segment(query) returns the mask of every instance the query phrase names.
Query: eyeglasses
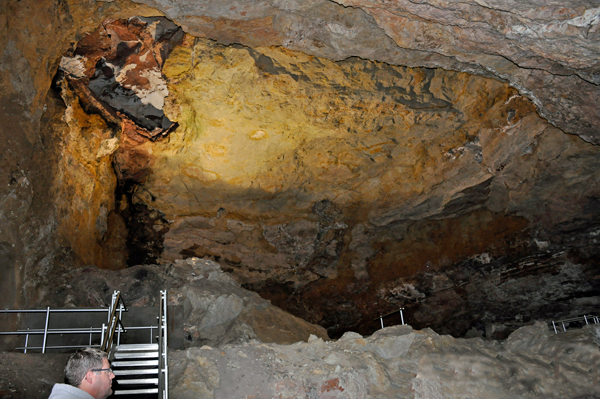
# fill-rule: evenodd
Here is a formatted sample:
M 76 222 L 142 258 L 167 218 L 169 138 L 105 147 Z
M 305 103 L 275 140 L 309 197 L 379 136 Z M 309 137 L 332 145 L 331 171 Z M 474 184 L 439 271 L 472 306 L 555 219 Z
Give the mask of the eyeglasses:
M 109 373 L 113 373 L 113 372 L 112 368 L 106 368 L 104 369 L 92 369 L 89 371 L 97 372 L 108 371 Z

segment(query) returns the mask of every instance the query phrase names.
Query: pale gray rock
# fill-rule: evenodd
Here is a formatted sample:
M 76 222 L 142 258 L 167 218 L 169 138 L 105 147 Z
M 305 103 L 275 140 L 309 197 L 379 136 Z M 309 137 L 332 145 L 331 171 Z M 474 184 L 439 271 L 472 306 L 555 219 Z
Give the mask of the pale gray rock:
M 600 350 L 597 343 L 598 326 L 590 326 L 564 334 L 556 335 L 549 333 L 546 323 L 538 323 L 518 330 L 505 342 L 476 339 L 456 339 L 449 336 L 441 336 L 430 330 L 414 331 L 408 326 L 385 328 L 372 336 L 364 338 L 355 333 L 346 333 L 340 340 L 327 342 L 317 339 L 291 345 L 248 343 L 240 345 L 228 345 L 219 349 L 204 347 L 170 353 L 171 364 L 170 384 L 177 397 L 187 398 L 202 394 L 215 399 L 224 398 L 393 398 L 578 398 L 600 396 L 596 365 L 600 357 Z
M 109 271 L 91 267 L 67 271 L 52 277 L 56 287 L 45 294 L 44 303 L 52 307 L 99 307 L 108 306 L 113 290 L 120 290 L 127 307 L 158 306 L 159 290 L 167 289 L 169 305 L 182 307 L 184 347 L 197 347 L 208 345 L 215 347 L 233 343 L 262 342 L 291 343 L 309 339 L 310 334 L 329 340 L 326 329 L 293 316 L 276 307 L 256 294 L 241 287 L 217 262 L 194 257 L 160 265 L 141 265 L 118 271 Z

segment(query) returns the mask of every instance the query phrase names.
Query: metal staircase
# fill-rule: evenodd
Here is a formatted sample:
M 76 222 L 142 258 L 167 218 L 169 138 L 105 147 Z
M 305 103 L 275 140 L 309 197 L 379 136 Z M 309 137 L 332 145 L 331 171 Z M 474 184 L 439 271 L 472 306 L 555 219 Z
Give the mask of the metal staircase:
M 159 388 L 159 344 L 125 344 L 116 346 L 113 355 L 114 359 L 111 366 L 115 375 L 116 385 L 114 388 L 114 395 L 154 394 L 158 394 Z
M 25 337 L 24 346 L 16 348 L 25 352 L 38 350 L 44 353 L 49 349 L 66 350 L 87 346 L 99 348 L 108 353 L 115 376 L 113 383 L 114 395 L 118 395 L 122 398 L 133 398 L 142 399 L 151 398 L 168 399 L 167 329 L 167 291 L 160 291 L 160 301 L 158 321 L 157 325 L 143 326 L 124 326 L 122 319 L 123 314 L 128 311 L 118 290 L 113 293 L 110 307 L 99 309 L 60 309 L 18 310 L 0 310 L 0 314 L 44 314 L 44 328 L 22 329 L 12 332 L 0 331 L 0 335 L 19 335 Z M 100 326 L 87 328 L 77 327 L 69 328 L 66 316 L 54 317 L 50 320 L 50 316 L 56 314 L 98 314 L 107 313 L 107 322 Z M 47 342 L 53 338 L 60 338 L 64 336 L 84 338 L 86 342 L 76 342 L 66 345 Z M 146 342 L 121 344 L 122 338 L 135 342 L 149 330 L 150 334 L 142 339 Z M 94 319 L 96 323 L 100 324 L 101 320 Z
M 112 362 L 111 366 L 115 375 L 114 384 L 114 395 L 122 396 L 145 395 L 144 397 L 157 397 L 161 399 L 168 399 L 167 335 L 167 291 L 161 291 L 158 321 L 159 321 L 157 343 L 120 344 L 120 333 L 125 332 L 115 311 L 117 308 L 120 297 L 115 293 L 111 307 L 113 316 L 107 330 L 112 332 L 104 342 L 102 348 L 107 351 Z M 114 333 L 115 329 L 117 333 L 117 345 L 113 347 Z

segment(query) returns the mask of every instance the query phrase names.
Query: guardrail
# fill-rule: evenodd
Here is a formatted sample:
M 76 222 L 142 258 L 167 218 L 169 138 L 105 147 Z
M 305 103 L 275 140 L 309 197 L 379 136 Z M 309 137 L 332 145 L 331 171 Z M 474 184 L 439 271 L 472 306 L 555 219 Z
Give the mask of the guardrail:
M 127 310 L 121 296 L 119 291 L 114 291 L 111 302 L 110 309 L 109 307 L 110 312 L 106 327 L 103 323 L 102 329 L 107 333 L 103 334 L 102 341 L 101 350 L 111 355 L 112 346 L 114 341 L 114 335 L 117 331 L 117 346 L 120 342 L 120 336 L 121 332 L 126 332 L 121 322 L 122 316 L 122 312 Z
M 18 335 L 25 336 L 25 345 L 16 349 L 27 351 L 38 350 L 45 354 L 47 349 L 75 349 L 87 345 L 61 345 L 47 346 L 48 336 L 55 334 L 84 334 L 89 336 L 87 346 L 99 348 L 108 353 L 109 359 L 113 357 L 112 351 L 121 344 L 121 333 L 125 333 L 129 330 L 150 330 L 149 343 L 155 343 L 158 337 L 158 366 L 159 388 L 158 393 L 160 399 L 168 399 L 168 367 L 167 350 L 168 334 L 167 311 L 167 290 L 160 291 L 160 301 L 158 321 L 158 325 L 126 327 L 121 323 L 123 313 L 128 311 L 118 291 L 113 292 L 110 308 L 82 309 L 52 309 L 48 307 L 44 309 L 22 310 L 0 310 L 0 314 L 10 314 L 45 313 L 44 328 L 30 329 L 23 329 L 12 332 L 0 332 L 0 335 Z M 107 312 L 107 323 L 102 323 L 101 327 L 55 328 L 49 328 L 50 322 L 50 315 L 54 313 L 86 313 Z M 32 335 L 43 335 L 42 346 L 31 346 L 29 342 Z M 93 344 L 95 334 L 100 336 L 100 344 Z M 158 336 L 154 335 L 155 330 L 158 330 Z
M 116 336 L 116 344 L 119 345 L 121 341 L 121 334 L 129 330 L 149 330 L 149 342 L 155 342 L 155 332 L 161 327 L 157 325 L 124 327 L 121 321 L 123 313 L 127 311 L 119 291 L 115 291 L 112 296 L 111 305 L 107 308 L 66 309 L 58 308 L 34 309 L 0 310 L 0 314 L 45 314 L 44 328 L 33 328 L 19 329 L 15 331 L 2 331 L 0 335 L 25 336 L 24 346 L 17 346 L 15 350 L 23 350 L 24 354 L 30 351 L 40 351 L 45 354 L 47 350 L 70 349 L 76 349 L 86 346 L 99 348 L 108 352 L 112 349 Z M 60 313 L 107 313 L 107 324 L 101 324 L 101 326 L 49 328 L 51 316 Z M 53 335 L 66 335 L 64 334 L 88 336 L 87 343 L 74 345 L 48 345 L 48 338 Z M 41 345 L 31 344 L 31 336 L 42 336 Z M 101 343 L 94 344 L 95 339 Z
M 585 325 L 594 324 L 600 324 L 600 317 L 593 315 L 583 315 L 583 316 L 567 319 L 557 321 L 553 321 L 549 322 L 549 328 L 554 330 L 555 334 L 557 334 L 560 332 L 566 332 L 568 327 L 571 327 L 572 324 L 581 325 L 581 326 Z M 559 330 L 562 325 L 562 331 Z
M 383 318 L 390 316 L 398 312 L 399 312 L 401 319 L 401 324 L 404 325 L 405 325 L 403 313 L 404 308 L 399 308 L 399 310 L 388 313 L 384 315 L 381 315 L 377 318 L 373 319 L 373 321 L 380 320 L 382 330 L 384 327 Z
M 160 299 L 159 322 L 160 326 L 158 339 L 159 343 L 159 399 L 168 399 L 168 372 L 167 349 L 167 333 L 167 290 L 161 291 L 160 292 Z
M 89 341 L 88 346 L 95 347 L 100 347 L 100 345 L 92 345 L 93 335 L 100 334 L 102 340 L 104 333 L 103 327 L 75 328 L 67 328 L 53 329 L 49 328 L 50 315 L 56 313 L 82 313 L 109 312 L 109 309 L 103 308 L 81 309 L 52 309 L 49 306 L 45 309 L 21 310 L 0 310 L 0 313 L 9 314 L 46 313 L 44 329 L 21 329 L 14 332 L 0 332 L 0 335 L 18 335 L 25 336 L 25 343 L 23 347 L 18 347 L 15 349 L 23 350 L 25 354 L 29 350 L 37 350 L 41 349 L 41 353 L 45 353 L 47 349 L 61 349 L 80 348 L 82 345 L 71 345 L 49 346 L 47 344 L 49 336 L 55 334 L 76 334 L 89 335 Z M 43 335 L 42 346 L 29 346 L 29 338 L 33 335 Z

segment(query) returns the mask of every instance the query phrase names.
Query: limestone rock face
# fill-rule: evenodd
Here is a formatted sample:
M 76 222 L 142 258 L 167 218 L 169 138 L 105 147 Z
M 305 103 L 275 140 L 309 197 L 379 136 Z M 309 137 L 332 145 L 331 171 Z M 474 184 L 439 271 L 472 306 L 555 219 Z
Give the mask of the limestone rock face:
M 272 305 L 257 294 L 241 288 L 216 262 L 195 258 L 190 258 L 167 265 L 143 265 L 115 271 L 90 267 L 66 271 L 51 275 L 55 286 L 42 292 L 39 302 L 54 307 L 104 307 L 109 305 L 113 290 L 119 290 L 127 307 L 158 306 L 159 291 L 167 289 L 169 305 L 182 306 L 183 326 L 175 326 L 178 330 L 183 327 L 184 347 L 209 345 L 214 347 L 228 344 L 258 341 L 268 343 L 289 344 L 307 339 L 312 335 L 328 340 L 327 332 L 323 327 L 311 324 Z
M 587 102 L 599 99 L 600 64 L 598 40 L 600 36 L 600 10 L 592 0 L 566 4 L 554 3 L 550 5 L 538 2 L 490 1 L 483 2 L 473 1 L 451 4 L 435 0 L 416 3 L 402 0 L 394 1 L 383 6 L 370 1 L 352 0 L 342 0 L 337 3 L 362 9 L 374 18 L 379 26 L 400 48 L 422 52 L 427 55 L 414 60 L 420 62 L 431 53 L 444 60 L 435 60 L 437 66 L 450 65 L 454 60 L 486 70 L 520 89 L 535 101 L 541 115 L 565 131 L 579 133 L 584 140 L 599 144 L 597 122 L 588 123 L 599 118 L 598 108 Z M 556 97 L 557 89 L 565 94 L 562 99 Z
M 0 289 L 4 294 L 0 300 L 3 307 L 17 308 L 27 306 L 30 299 L 36 296 L 35 291 L 52 268 L 57 257 L 67 256 L 71 251 L 58 242 L 65 243 L 57 232 L 57 216 L 55 201 L 55 182 L 61 180 L 63 133 L 61 119 L 65 111 L 64 107 L 49 90 L 63 54 L 84 34 L 97 28 L 101 21 L 109 16 L 117 18 L 148 14 L 149 8 L 139 4 L 111 4 L 98 2 L 85 5 L 47 0 L 11 1 L 0 4 L 0 123 L 0 140 L 3 144 L 0 155 L 0 247 L 3 255 L 0 264 Z M 91 219 L 78 224 L 86 226 L 80 234 L 89 234 L 95 223 L 95 211 L 83 210 Z M 87 175 L 88 182 L 101 180 Z M 80 242 L 90 243 L 90 238 L 82 238 Z M 84 167 L 79 170 L 81 176 L 85 175 Z M 92 253 L 98 253 L 97 248 L 91 248 Z M 94 128 L 99 135 L 101 128 Z
M 549 332 L 545 322 L 517 330 L 505 343 L 485 341 L 478 339 L 458 339 L 438 335 L 430 330 L 413 331 L 409 326 L 389 327 L 365 338 L 355 333 L 347 333 L 337 342 L 325 342 L 316 338 L 308 342 L 286 346 L 272 345 L 234 345 L 219 349 L 195 348 L 171 354 L 170 385 L 173 394 L 180 398 L 210 397 L 215 398 L 239 398 L 249 396 L 257 398 L 296 398 L 303 397 L 326 398 L 461 398 L 467 396 L 493 398 L 522 397 L 535 398 L 566 398 L 593 397 L 600 393 L 596 383 L 597 372 L 595 364 L 600 356 L 597 345 L 597 329 L 588 327 L 578 332 L 555 336 Z
M 164 135 L 175 125 L 163 115 L 162 110 L 168 91 L 162 76 L 161 69 L 172 48 L 183 37 L 179 27 L 164 18 L 152 18 L 134 17 L 127 20 L 104 21 L 102 27 L 83 38 L 79 43 L 72 57 L 65 57 L 61 59 L 60 69 L 81 100 L 90 111 L 98 112 L 111 122 L 132 123 L 139 127 L 139 133 L 145 137 L 153 139 Z
M 350 328 L 372 333 L 377 315 L 405 307 L 411 324 L 460 335 L 472 329 L 493 331 L 510 323 L 591 312 L 599 302 L 598 249 L 599 210 L 598 9 L 594 2 L 468 1 L 457 4 L 431 0 L 415 2 L 323 1 L 193 1 L 181 0 L 95 1 L 8 0 L 0 6 L 0 137 L 0 290 L 10 293 L 0 300 L 2 306 L 19 307 L 19 302 L 34 304 L 46 294 L 48 278 L 60 264 L 118 269 L 130 265 L 200 257 L 217 259 L 241 286 L 253 289 L 294 314 L 328 327 L 335 336 Z M 239 309 L 240 301 L 224 296 L 215 308 L 201 300 L 207 309 Z M 60 66 L 71 88 L 58 91 L 52 80 Z
M 334 62 L 279 48 L 225 46 L 187 36 L 182 46 L 175 49 L 163 68 L 171 89 L 164 111 L 181 125 L 165 141 L 144 143 L 142 148 L 153 156 L 152 172 L 133 194 L 133 202 L 158 211 L 170 222 L 161 257 L 166 261 L 192 256 L 216 258 L 238 281 L 295 314 L 329 327 L 332 334 L 360 323 L 362 332 L 372 331 L 374 316 L 408 305 L 415 324 L 458 334 L 516 316 L 508 310 L 518 306 L 522 320 L 550 317 L 561 312 L 555 300 L 598 290 L 594 279 L 574 288 L 566 284 L 571 267 L 577 275 L 592 275 L 597 214 L 594 200 L 598 192 L 596 172 L 598 149 L 574 137 L 566 136 L 537 115 L 533 103 L 499 81 L 454 72 L 398 67 L 357 59 Z M 530 286 L 530 272 L 549 280 L 545 285 Z M 559 237 L 581 234 L 577 244 Z M 573 222 L 584 214 L 589 222 Z
M 564 131 L 581 135 L 587 142 L 599 143 L 600 113 L 596 105 L 600 97 L 600 44 L 600 9 L 595 1 L 553 2 L 496 0 L 483 2 L 473 0 L 457 3 L 430 0 L 417 2 L 402 0 L 375 2 L 370 0 L 304 1 L 253 1 L 244 3 L 210 0 L 190 2 L 186 0 L 137 0 L 160 10 L 190 33 L 215 39 L 225 44 L 240 43 L 252 46 L 276 45 L 336 60 L 356 56 L 398 65 L 438 67 L 495 77 L 508 82 L 534 101 L 541 115 Z
M 127 20 L 106 20 L 101 27 L 81 40 L 72 55 L 63 57 L 55 80 L 67 109 L 64 113 L 65 126 L 57 126 L 63 143 L 59 174 L 54 184 L 58 192 L 56 200 L 59 217 L 59 232 L 63 245 L 70 246 L 83 264 L 93 264 L 106 268 L 116 269 L 124 267 L 131 260 L 137 257 L 127 253 L 127 246 L 141 236 L 146 239 L 145 247 L 157 247 L 151 242 L 153 234 L 136 234 L 126 228 L 126 224 L 131 224 L 131 204 L 127 203 L 128 186 L 144 180 L 149 172 L 152 161 L 151 155 L 139 148 L 143 142 L 162 139 L 177 125 L 166 117 L 162 109 L 168 92 L 161 69 L 172 48 L 182 39 L 181 29 L 164 18 L 133 17 Z

